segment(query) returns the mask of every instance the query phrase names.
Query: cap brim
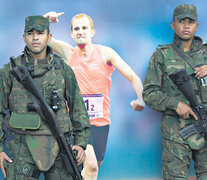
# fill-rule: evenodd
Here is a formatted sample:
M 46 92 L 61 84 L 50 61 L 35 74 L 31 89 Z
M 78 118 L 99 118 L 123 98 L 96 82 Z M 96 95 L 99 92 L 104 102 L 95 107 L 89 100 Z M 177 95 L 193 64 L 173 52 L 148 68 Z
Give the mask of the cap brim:
M 26 28 L 25 31 L 27 32 L 32 30 L 33 29 L 34 29 L 38 31 L 43 32 L 46 28 L 47 27 L 42 27 L 34 26 L 30 26 Z
M 193 20 L 197 20 L 197 17 L 190 14 L 187 14 L 183 15 L 177 15 L 176 18 L 180 20 L 185 18 L 189 18 Z

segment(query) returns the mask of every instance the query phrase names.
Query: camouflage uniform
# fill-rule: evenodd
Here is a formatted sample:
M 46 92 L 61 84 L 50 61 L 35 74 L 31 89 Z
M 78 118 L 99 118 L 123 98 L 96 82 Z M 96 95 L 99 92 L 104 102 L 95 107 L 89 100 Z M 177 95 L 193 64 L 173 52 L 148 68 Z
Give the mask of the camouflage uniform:
M 182 92 L 178 90 L 171 80 L 168 75 L 180 69 L 186 69 L 187 73 L 191 78 L 191 82 L 196 92 L 199 102 L 206 106 L 207 104 L 207 86 L 204 87 L 199 85 L 199 81 L 195 77 L 194 71 L 185 60 L 178 55 L 170 44 L 160 47 L 152 56 L 149 65 L 144 85 L 143 96 L 144 100 L 150 108 L 159 111 L 163 114 L 161 123 L 162 139 L 163 153 L 162 157 L 163 161 L 162 170 L 163 178 L 169 180 L 180 179 L 187 179 L 188 170 L 193 158 L 197 178 L 200 180 L 207 179 L 207 149 L 205 140 L 198 135 L 191 137 L 184 141 L 179 134 L 180 129 L 189 124 L 195 121 L 192 117 L 186 120 L 180 118 L 176 112 L 177 106 L 179 101 L 189 104 L 189 103 L 182 93 Z M 194 36 L 190 51 L 185 52 L 194 66 L 207 64 L 207 45 L 203 43 L 199 37 Z M 183 51 L 182 42 L 176 34 L 174 36 L 174 44 Z
M 13 160 L 13 163 L 8 163 L 5 159 L 4 164 L 6 171 L 7 179 L 11 180 L 15 179 L 19 180 L 28 179 L 38 179 L 41 172 L 44 172 L 45 178 L 50 180 L 67 179 L 72 179 L 64 167 L 64 163 L 59 153 L 59 147 L 50 130 L 44 123 L 36 112 L 27 110 L 27 105 L 33 102 L 29 92 L 24 89 L 23 85 L 16 80 L 9 72 L 13 68 L 10 62 L 1 69 L 0 84 L 0 121 L 1 125 L 0 134 L 0 152 L 4 151 L 4 142 L 6 135 L 3 129 L 4 118 L 6 117 L 6 124 L 14 138 L 8 143 L 9 154 Z M 35 74 L 39 74 L 43 72 L 48 68 L 50 69 L 47 73 L 42 76 L 33 79 L 49 105 L 51 105 L 51 98 L 53 91 L 57 92 L 60 104 L 60 109 L 56 112 L 56 116 L 64 133 L 66 139 L 69 145 L 70 141 L 69 135 L 72 129 L 74 137 L 74 145 L 82 146 L 85 150 L 90 132 L 90 125 L 87 112 L 74 74 L 71 68 L 65 64 L 60 57 L 52 53 L 52 50 L 48 45 L 47 50 L 47 58 L 39 60 L 33 58 L 29 49 L 25 46 L 24 55 L 27 67 L 29 69 Z M 43 21 L 28 23 L 26 18 L 26 30 L 34 28 L 41 31 L 42 26 L 45 26 L 45 22 L 41 25 Z M 15 58 L 16 65 L 21 65 L 21 56 Z M 69 117 L 67 114 L 67 107 L 64 101 L 65 99 L 68 101 L 69 111 Z M 38 27 L 31 26 L 31 24 L 40 24 Z M 8 108 L 10 112 L 10 115 L 6 116 Z M 43 18 L 47 22 L 47 18 Z

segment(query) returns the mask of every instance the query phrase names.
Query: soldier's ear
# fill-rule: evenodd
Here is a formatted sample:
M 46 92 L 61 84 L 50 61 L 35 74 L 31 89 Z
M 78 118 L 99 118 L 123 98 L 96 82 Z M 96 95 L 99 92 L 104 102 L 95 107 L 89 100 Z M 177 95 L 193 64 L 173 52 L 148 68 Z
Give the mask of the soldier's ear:
M 172 22 L 170 23 L 172 30 L 174 30 L 174 22 Z
M 196 30 L 197 31 L 199 24 L 200 23 L 196 22 L 196 27 L 197 25 Z
M 23 34 L 23 37 L 25 43 L 25 34 Z

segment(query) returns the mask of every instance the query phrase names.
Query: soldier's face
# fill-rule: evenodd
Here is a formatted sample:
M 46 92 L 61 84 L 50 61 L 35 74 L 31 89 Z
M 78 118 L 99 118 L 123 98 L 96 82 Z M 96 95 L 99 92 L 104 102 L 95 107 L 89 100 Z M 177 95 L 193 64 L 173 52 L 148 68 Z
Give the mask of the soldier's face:
M 28 48 L 32 53 L 34 57 L 35 58 L 42 59 L 46 57 L 46 51 L 47 43 L 51 40 L 52 36 L 51 34 L 48 34 L 47 30 L 45 30 L 42 32 L 38 31 L 34 29 L 33 29 L 30 31 L 26 32 L 23 36 L 25 42 Z
M 73 28 L 71 34 L 72 37 L 75 41 L 77 45 L 83 45 L 90 44 L 91 42 L 91 38 L 94 36 L 95 32 L 91 27 L 89 19 L 87 17 L 83 17 L 83 18 L 76 19 L 73 23 Z
M 185 18 L 180 20 L 175 17 L 174 20 L 174 22 L 171 22 L 171 27 L 175 32 L 183 41 L 187 41 L 193 39 L 195 32 L 197 31 L 198 25 L 197 21 L 193 20 L 189 18 Z

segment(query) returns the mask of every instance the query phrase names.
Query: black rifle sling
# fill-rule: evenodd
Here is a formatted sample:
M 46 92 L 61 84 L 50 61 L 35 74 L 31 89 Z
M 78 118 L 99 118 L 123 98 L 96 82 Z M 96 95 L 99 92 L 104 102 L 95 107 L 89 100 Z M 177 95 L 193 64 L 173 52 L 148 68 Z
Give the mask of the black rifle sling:
M 21 56 L 21 65 L 26 66 L 24 67 L 28 67 L 26 65 L 25 57 L 23 53 Z
M 43 121 L 47 124 L 46 122 L 47 122 L 43 113 L 40 106 L 39 102 L 32 93 L 30 93 L 34 106 L 34 107 L 36 111 L 40 116 Z
M 187 55 L 182 51 L 173 43 L 172 44 L 173 49 L 177 52 L 177 54 L 185 60 L 190 66 L 194 71 L 195 69 L 195 68 L 191 61 L 189 59 Z
M 25 57 L 23 53 L 21 56 L 21 65 L 25 66 L 26 67 L 30 73 L 32 78 L 35 78 L 40 77 L 44 75 L 49 71 L 50 71 L 51 67 L 46 68 L 45 71 L 41 72 L 43 73 L 37 74 L 32 73 L 31 68 L 28 69 L 28 67 L 27 67 Z M 55 59 L 54 62 L 53 60 L 51 64 L 54 64 L 55 63 Z
M 15 68 L 17 66 L 14 60 L 14 59 L 13 55 L 11 58 L 10 56 L 10 60 L 12 68 Z
M 42 120 L 46 123 L 46 120 L 44 115 L 41 109 L 40 105 L 38 101 L 35 97 L 31 92 L 29 92 L 31 97 L 36 111 L 40 116 Z M 21 65 L 27 68 L 27 67 L 24 54 L 22 54 L 21 57 Z M 47 71 L 43 74 L 42 73 L 42 77 L 46 72 L 50 71 L 49 70 Z
M 46 122 L 46 120 L 44 114 L 41 109 L 39 101 L 38 101 L 32 93 L 30 93 L 35 109 L 38 113 L 42 119 L 43 120 Z M 21 65 L 25 66 L 28 70 L 29 71 L 32 78 L 35 78 L 40 77 L 44 75 L 49 71 L 50 71 L 51 68 L 49 67 L 43 72 L 39 74 L 31 74 L 31 72 L 27 67 L 25 57 L 23 53 L 21 56 Z M 60 64 L 61 72 L 62 76 L 66 79 L 66 75 L 63 62 L 61 61 L 60 60 Z M 14 63 L 14 58 L 12 57 L 11 56 L 10 60 L 12 64 L 12 66 L 13 68 L 17 66 L 15 62 Z M 69 115 L 68 113 L 69 121 L 69 127 L 71 133 L 72 131 L 72 124 L 71 120 L 69 116 Z M 52 64 L 57 64 L 56 60 L 54 60 L 53 59 Z M 67 85 L 67 80 L 66 82 L 66 87 Z M 18 73 L 18 70 L 15 72 Z M 56 65 L 55 68 L 57 68 Z M 66 100 L 64 101 L 68 102 Z M 67 107 L 67 102 L 66 104 Z

